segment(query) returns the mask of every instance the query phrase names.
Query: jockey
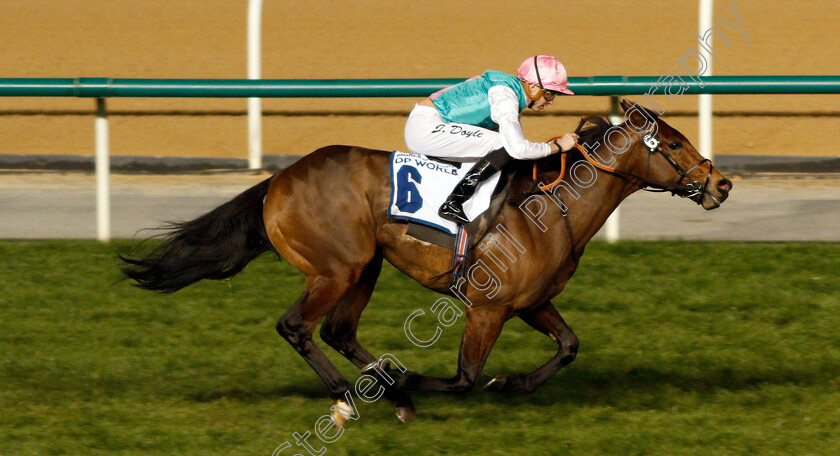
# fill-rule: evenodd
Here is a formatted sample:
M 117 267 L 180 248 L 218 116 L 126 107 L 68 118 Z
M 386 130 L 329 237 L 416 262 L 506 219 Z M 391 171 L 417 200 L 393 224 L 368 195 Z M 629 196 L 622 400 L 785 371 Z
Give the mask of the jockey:
M 469 223 L 462 206 L 474 193 L 479 184 L 499 171 L 510 159 L 535 160 L 557 152 L 570 150 L 579 138 L 575 133 L 568 133 L 549 143 L 531 142 L 525 139 L 520 121 L 520 112 L 527 108 L 537 112 L 552 104 L 558 94 L 572 95 L 564 66 L 552 56 L 541 55 L 527 58 L 519 68 L 516 77 L 492 70 L 451 87 L 446 88 L 417 103 L 406 122 L 405 141 L 410 152 L 460 161 L 480 159 L 457 185 L 438 212 L 442 218 L 461 224 Z

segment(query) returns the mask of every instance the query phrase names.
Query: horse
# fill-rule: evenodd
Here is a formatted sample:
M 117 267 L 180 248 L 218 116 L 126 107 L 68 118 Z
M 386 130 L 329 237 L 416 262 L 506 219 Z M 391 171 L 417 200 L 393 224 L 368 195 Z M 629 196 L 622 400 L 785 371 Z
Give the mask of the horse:
M 482 245 L 470 249 L 471 264 L 485 266 L 460 288 L 451 287 L 448 273 L 454 251 L 408 236 L 406 222 L 389 218 L 387 210 L 390 203 L 389 152 L 350 146 L 328 146 L 317 150 L 197 219 L 169 225 L 163 243 L 141 258 L 122 257 L 124 274 L 139 287 L 168 294 L 202 279 L 231 278 L 261 253 L 272 250 L 304 274 L 307 283 L 300 297 L 277 321 L 276 330 L 321 377 L 337 407 L 345 407 L 351 386 L 312 340 L 314 329 L 323 320 L 319 337 L 363 372 L 385 368 L 391 381 L 384 396 L 395 403 L 398 418 L 409 422 L 416 414 L 409 392 L 416 391 L 463 393 L 472 389 L 506 321 L 516 316 L 557 343 L 556 355 L 530 373 L 516 375 L 498 374 L 484 388 L 499 393 L 531 392 L 576 358 L 579 340 L 550 299 L 562 292 L 574 273 L 587 244 L 623 199 L 641 189 L 665 191 L 690 199 L 708 211 L 722 205 L 733 185 L 680 133 L 647 109 L 622 99 L 625 123 L 615 126 L 597 115 L 581 120 L 577 150 L 532 162 L 515 162 L 508 196 L 484 238 L 493 239 L 495 250 Z M 372 294 L 384 260 L 428 289 L 463 300 L 466 323 L 460 347 L 457 373 L 451 378 L 432 377 L 408 370 L 385 367 L 356 338 L 358 321 Z M 513 252 L 525 253 L 503 265 L 498 259 Z M 333 412 L 335 426 L 344 426 L 342 416 Z M 494 278 L 497 286 L 487 291 Z

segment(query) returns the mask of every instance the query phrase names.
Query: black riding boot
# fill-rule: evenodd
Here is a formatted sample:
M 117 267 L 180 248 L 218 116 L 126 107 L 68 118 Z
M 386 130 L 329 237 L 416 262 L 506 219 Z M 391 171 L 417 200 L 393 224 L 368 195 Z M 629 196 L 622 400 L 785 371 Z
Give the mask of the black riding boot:
M 475 164 L 455 187 L 447 199 L 439 209 L 439 216 L 447 220 L 463 225 L 470 223 L 463 209 L 463 204 L 475 193 L 476 189 L 479 184 L 493 175 L 503 167 L 510 159 L 504 149 L 499 149 L 490 153 Z

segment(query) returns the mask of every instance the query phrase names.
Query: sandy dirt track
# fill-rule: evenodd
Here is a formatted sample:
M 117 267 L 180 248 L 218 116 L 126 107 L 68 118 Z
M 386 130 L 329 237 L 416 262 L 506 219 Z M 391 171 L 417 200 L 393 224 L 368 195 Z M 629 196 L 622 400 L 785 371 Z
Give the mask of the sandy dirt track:
M 554 54 L 563 60 L 572 76 L 683 74 L 676 63 L 686 51 L 697 47 L 689 32 L 697 28 L 697 1 L 604 1 L 573 2 L 523 1 L 512 4 L 498 0 L 460 2 L 418 1 L 334 1 L 308 2 L 265 0 L 263 36 L 263 78 L 401 78 L 468 77 L 489 68 L 512 72 L 525 57 L 536 53 Z M 244 78 L 246 74 L 246 32 L 247 0 L 142 0 L 2 0 L 0 19 L 0 77 Z M 716 1 L 714 18 L 736 21 L 731 7 L 736 4 L 749 37 L 719 24 L 732 46 L 715 41 L 720 57 L 714 63 L 715 75 L 806 74 L 840 74 L 840 61 L 835 57 L 840 38 L 836 31 L 840 2 L 820 0 L 801 5 L 779 0 Z M 246 120 L 243 115 L 211 116 L 201 114 L 223 111 L 244 113 L 244 99 L 149 99 L 111 99 L 108 107 L 117 113 L 187 111 L 192 115 L 118 115 L 111 117 L 112 154 L 127 155 L 246 157 Z M 282 114 L 265 118 L 265 153 L 302 155 L 326 144 L 355 144 L 384 149 L 404 148 L 402 128 L 413 99 L 265 99 L 264 109 Z M 0 102 L 0 153 L 92 155 L 93 148 L 92 115 L 92 99 L 2 98 Z M 715 153 L 838 155 L 819 132 L 837 131 L 838 117 L 735 117 L 716 118 Z M 796 112 L 837 112 L 837 96 L 718 96 L 714 104 L 719 111 Z M 567 116 L 528 116 L 524 121 L 527 137 L 539 139 L 573 129 L 577 118 Z M 606 100 L 597 96 L 564 99 L 553 111 L 606 110 Z M 687 96 L 675 101 L 662 97 L 656 99 L 669 113 L 696 110 L 696 98 Z M 690 138 L 696 138 L 696 117 L 673 117 L 669 121 Z M 306 115 L 323 112 L 388 112 L 381 116 Z

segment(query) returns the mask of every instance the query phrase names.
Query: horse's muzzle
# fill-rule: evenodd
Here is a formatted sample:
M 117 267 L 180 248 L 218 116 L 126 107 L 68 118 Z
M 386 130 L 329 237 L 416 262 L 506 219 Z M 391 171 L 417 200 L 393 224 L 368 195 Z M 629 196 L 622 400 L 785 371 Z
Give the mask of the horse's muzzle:
M 718 191 L 721 192 L 724 201 L 728 195 L 729 191 L 731 190 L 733 185 L 731 181 L 725 178 L 718 182 L 717 187 Z
M 728 197 L 733 185 L 729 179 L 722 178 L 713 185 L 715 186 L 709 185 L 709 186 L 702 195 L 700 203 L 704 209 L 709 210 L 719 207 Z

